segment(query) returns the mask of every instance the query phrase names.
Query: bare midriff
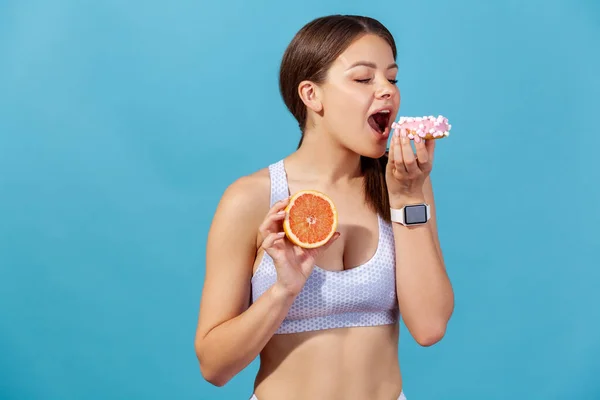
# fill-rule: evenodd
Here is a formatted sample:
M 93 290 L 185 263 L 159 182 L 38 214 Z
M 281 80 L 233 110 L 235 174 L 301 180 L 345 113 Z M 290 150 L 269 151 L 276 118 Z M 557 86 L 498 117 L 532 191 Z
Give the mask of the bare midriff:
M 260 366 L 255 385 L 255 393 L 259 400 L 270 400 L 283 399 L 290 400 L 313 399 L 344 400 L 395 400 L 403 389 L 398 357 L 398 324 L 379 326 L 342 328 L 290 334 L 274 335 L 260 355 Z

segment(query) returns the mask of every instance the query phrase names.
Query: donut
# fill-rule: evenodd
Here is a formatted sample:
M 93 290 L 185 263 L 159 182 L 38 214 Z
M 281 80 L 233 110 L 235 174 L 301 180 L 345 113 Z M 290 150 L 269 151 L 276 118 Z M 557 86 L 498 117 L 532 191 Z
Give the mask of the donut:
M 440 115 L 437 117 L 432 116 L 414 117 L 400 117 L 399 122 L 392 122 L 392 129 L 399 133 L 403 130 L 406 130 L 408 139 L 413 139 L 417 136 L 427 140 L 430 139 L 439 139 L 447 137 L 451 128 L 447 118 Z

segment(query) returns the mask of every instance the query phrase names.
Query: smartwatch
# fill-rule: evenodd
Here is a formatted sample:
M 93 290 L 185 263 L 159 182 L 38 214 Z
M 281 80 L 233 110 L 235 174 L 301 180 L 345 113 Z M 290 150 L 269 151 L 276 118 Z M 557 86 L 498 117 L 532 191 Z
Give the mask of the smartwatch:
M 411 226 L 424 224 L 428 222 L 430 218 L 430 205 L 425 203 L 418 204 L 407 205 L 399 209 L 390 208 L 391 214 L 391 218 L 392 222 L 400 223 L 405 226 Z

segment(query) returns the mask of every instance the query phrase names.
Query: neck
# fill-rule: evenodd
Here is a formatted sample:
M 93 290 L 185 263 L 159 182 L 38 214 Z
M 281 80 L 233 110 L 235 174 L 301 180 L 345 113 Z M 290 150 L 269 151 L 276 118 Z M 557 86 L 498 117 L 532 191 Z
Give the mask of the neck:
M 348 182 L 362 176 L 360 161 L 360 156 L 336 142 L 331 135 L 315 131 L 306 131 L 300 148 L 287 159 L 292 163 L 297 163 L 302 166 L 303 174 L 313 177 L 316 180 L 323 181 L 329 184 Z

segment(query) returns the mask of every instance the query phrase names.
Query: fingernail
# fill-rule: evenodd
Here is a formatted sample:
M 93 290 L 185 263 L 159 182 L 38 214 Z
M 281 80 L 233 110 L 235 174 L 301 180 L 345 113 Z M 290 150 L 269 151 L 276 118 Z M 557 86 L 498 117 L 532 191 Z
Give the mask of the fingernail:
M 281 211 L 280 211 L 276 214 L 280 215 L 284 215 L 285 213 L 285 211 L 283 210 Z
M 422 139 L 421 138 L 420 136 L 416 136 L 415 139 L 414 139 L 416 143 L 420 143 Z
M 404 138 L 405 138 L 407 134 L 406 135 L 406 131 L 404 128 L 401 132 L 401 136 Z

